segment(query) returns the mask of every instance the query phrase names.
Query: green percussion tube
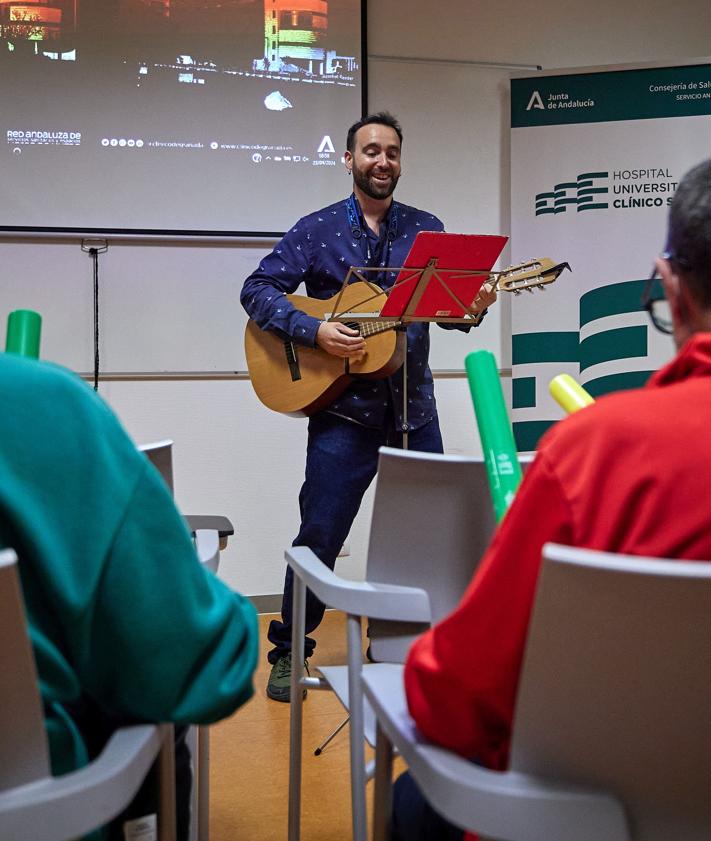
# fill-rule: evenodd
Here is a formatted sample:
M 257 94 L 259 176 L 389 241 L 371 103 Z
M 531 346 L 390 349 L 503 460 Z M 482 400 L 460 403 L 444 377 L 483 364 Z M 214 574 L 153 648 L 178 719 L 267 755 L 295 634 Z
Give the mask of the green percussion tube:
M 503 518 L 518 488 L 522 476 L 511 426 L 505 405 L 495 358 L 489 351 L 476 351 L 466 355 L 465 364 L 485 460 L 495 514 L 498 522 Z
M 560 374 L 553 378 L 549 385 L 549 390 L 551 395 L 562 408 L 569 414 L 571 414 L 595 402 L 591 395 L 572 377 L 567 374 Z
M 39 355 L 41 324 L 41 317 L 37 312 L 29 310 L 15 310 L 8 315 L 6 342 L 6 351 L 32 358 L 38 359 Z

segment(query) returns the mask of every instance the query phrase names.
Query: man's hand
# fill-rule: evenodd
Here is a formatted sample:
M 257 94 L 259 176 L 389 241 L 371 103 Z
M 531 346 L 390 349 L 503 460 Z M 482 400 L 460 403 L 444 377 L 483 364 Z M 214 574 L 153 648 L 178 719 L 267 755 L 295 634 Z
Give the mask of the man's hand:
M 331 354 L 340 357 L 355 358 L 364 356 L 366 349 L 366 343 L 357 330 L 352 329 L 340 322 L 332 321 L 323 321 L 319 327 L 316 339 L 318 347 Z
M 497 293 L 494 284 L 490 282 L 487 282 L 482 285 L 474 301 L 472 308 L 477 312 L 481 312 L 493 304 L 497 299 Z

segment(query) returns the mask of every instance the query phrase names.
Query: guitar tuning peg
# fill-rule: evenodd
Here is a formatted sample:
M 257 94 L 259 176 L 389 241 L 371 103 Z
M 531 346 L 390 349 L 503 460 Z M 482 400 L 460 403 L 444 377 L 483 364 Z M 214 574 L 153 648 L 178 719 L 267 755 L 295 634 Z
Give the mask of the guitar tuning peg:
M 542 291 L 546 291 L 545 288 L 546 287 L 542 284 L 537 284 L 537 288 Z
M 533 288 L 531 286 L 527 286 L 526 289 L 529 293 L 533 294 Z

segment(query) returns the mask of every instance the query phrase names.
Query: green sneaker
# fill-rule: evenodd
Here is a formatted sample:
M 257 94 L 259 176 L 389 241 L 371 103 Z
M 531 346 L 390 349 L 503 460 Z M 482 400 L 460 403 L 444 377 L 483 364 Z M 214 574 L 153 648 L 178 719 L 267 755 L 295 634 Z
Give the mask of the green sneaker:
M 291 665 L 292 657 L 291 652 L 279 658 L 272 668 L 270 674 L 266 690 L 267 696 L 272 700 L 289 703 L 290 701 L 291 677 Z M 308 666 L 308 662 L 304 661 L 304 666 L 307 676 L 309 673 Z M 307 691 L 304 687 L 303 693 L 303 697 L 306 697 Z

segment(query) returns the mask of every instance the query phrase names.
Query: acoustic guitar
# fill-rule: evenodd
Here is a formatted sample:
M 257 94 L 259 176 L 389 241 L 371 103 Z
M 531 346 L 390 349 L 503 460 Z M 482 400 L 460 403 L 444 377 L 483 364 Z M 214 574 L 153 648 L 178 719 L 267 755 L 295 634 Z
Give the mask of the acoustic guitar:
M 261 328 L 250 318 L 245 331 L 245 347 L 247 364 L 253 387 L 259 399 L 269 408 L 281 413 L 297 416 L 309 416 L 325 408 L 337 398 L 355 378 L 378 379 L 388 377 L 402 366 L 406 349 L 406 339 L 399 320 L 355 321 L 347 325 L 358 330 L 366 340 L 367 348 L 363 357 L 347 359 L 330 354 L 321 349 L 299 345 Z M 381 311 L 387 299 L 387 294 L 374 285 L 359 281 L 350 284 L 333 297 L 326 299 L 297 295 L 286 295 L 287 299 L 298 309 L 320 320 L 329 320 L 338 306 L 339 312 L 356 313 L 376 313 Z M 541 288 L 555 281 L 568 263 L 555 264 L 547 258 L 526 262 L 489 275 L 488 282 L 494 283 L 497 290 L 516 294 Z

